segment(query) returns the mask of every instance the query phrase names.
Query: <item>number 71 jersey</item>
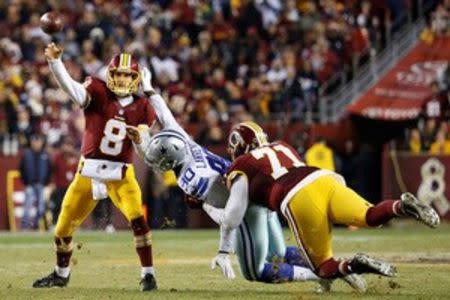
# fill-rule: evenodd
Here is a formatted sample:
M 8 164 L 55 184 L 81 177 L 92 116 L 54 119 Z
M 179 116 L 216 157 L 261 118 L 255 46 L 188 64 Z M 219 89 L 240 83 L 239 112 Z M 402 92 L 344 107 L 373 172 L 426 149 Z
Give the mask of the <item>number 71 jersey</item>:
M 227 180 L 229 185 L 237 176 L 242 175 L 247 177 L 249 186 L 249 201 L 267 207 L 272 210 L 279 211 L 281 203 L 286 195 L 302 180 L 319 169 L 315 167 L 306 166 L 302 161 L 296 150 L 286 143 L 282 142 L 277 142 L 258 148 L 238 157 L 232 164 L 227 173 Z

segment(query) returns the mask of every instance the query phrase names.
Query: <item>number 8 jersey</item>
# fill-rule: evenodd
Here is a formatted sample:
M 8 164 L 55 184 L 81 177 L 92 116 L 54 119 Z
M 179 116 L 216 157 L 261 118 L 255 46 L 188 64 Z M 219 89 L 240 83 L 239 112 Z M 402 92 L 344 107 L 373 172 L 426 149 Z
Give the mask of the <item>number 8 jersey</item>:
M 272 210 L 279 211 L 281 203 L 291 190 L 293 190 L 307 178 L 312 178 L 319 174 L 322 170 L 315 167 L 306 166 L 301 160 L 295 149 L 286 143 L 282 142 L 275 142 L 268 145 L 257 148 L 244 155 L 239 156 L 232 164 L 227 173 L 227 180 L 229 186 L 237 176 L 242 175 L 247 177 L 249 186 L 249 201 L 267 207 Z
M 86 121 L 86 127 L 83 136 L 81 150 L 82 155 L 86 158 L 99 159 L 103 159 L 116 162 L 132 163 L 133 148 L 131 140 L 126 137 L 126 125 L 137 126 L 143 124 L 151 126 L 155 119 L 155 113 L 153 108 L 150 103 L 146 98 L 132 95 L 128 103 L 122 103 L 116 95 L 110 91 L 102 80 L 92 77 L 88 77 L 84 85 L 89 94 L 91 99 L 84 108 L 84 113 Z

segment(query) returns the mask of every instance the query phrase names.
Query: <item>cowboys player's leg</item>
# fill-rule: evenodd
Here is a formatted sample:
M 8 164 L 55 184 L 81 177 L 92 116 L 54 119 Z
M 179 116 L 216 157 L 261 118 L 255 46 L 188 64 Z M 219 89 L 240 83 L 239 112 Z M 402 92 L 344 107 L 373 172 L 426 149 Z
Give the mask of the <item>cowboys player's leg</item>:
M 124 215 L 131 224 L 134 235 L 134 239 L 136 250 L 141 262 L 141 280 L 140 282 L 142 291 L 149 291 L 157 289 L 152 258 L 152 242 L 150 229 L 144 217 L 142 206 L 142 198 L 140 188 L 135 177 L 134 167 L 132 165 L 128 165 L 125 177 L 123 180 L 109 182 L 107 185 L 109 194 L 113 202 Z
M 72 236 L 75 231 L 95 207 L 97 202 L 92 199 L 91 184 L 91 180 L 77 173 L 74 179 L 70 185 L 63 199 L 61 210 L 55 229 L 55 245 L 57 262 L 54 271 L 49 275 L 41 279 L 37 280 L 33 283 L 33 287 L 38 288 L 58 286 L 63 287 L 68 284 L 70 276 L 70 259 L 72 254 L 73 248 Z
M 268 215 L 271 213 L 267 209 L 256 205 L 250 205 L 247 210 L 246 214 L 242 223 L 236 232 L 237 236 L 236 251 L 242 274 L 247 280 L 254 281 L 260 281 L 270 283 L 276 283 L 288 281 L 295 281 L 315 280 L 319 278 L 309 269 L 284 263 L 281 255 L 279 261 L 267 261 L 269 249 Z
M 280 258 L 284 258 L 284 262 L 289 264 L 298 266 L 307 267 L 307 266 L 303 260 L 300 252 L 297 246 L 286 246 L 284 241 L 284 237 L 282 229 L 277 213 L 273 211 L 268 211 L 267 221 L 268 221 L 269 247 L 269 251 L 267 261 L 273 261 L 271 260 L 278 257 Z

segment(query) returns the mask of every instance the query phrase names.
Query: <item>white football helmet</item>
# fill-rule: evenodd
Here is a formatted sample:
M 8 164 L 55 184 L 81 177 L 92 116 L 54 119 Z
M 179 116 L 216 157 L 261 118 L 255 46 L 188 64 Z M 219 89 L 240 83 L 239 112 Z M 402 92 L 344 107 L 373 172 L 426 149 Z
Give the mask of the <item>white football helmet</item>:
M 145 160 L 155 171 L 164 172 L 173 169 L 182 164 L 188 154 L 188 150 L 186 141 L 182 135 L 172 131 L 162 131 L 151 138 L 145 153 Z

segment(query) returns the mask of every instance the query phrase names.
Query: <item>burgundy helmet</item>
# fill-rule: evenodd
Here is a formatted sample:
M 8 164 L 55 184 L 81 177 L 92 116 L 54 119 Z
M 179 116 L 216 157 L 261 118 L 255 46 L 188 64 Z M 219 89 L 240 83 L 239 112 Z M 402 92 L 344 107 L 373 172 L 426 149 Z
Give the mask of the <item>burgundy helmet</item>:
M 254 149 L 268 144 L 267 135 L 260 126 L 253 122 L 247 121 L 248 122 L 243 122 L 233 126 L 230 132 L 228 140 L 228 151 L 232 158 L 234 160 L 241 155 L 249 152 Z
M 140 80 L 140 71 L 138 63 L 136 59 L 129 54 L 125 53 L 122 53 L 113 57 L 108 66 L 107 79 L 107 86 L 112 92 L 121 97 L 123 97 L 137 92 L 139 86 Z M 115 72 L 119 72 L 128 73 L 132 74 L 133 78 L 131 82 L 128 86 L 124 87 L 117 84 L 114 76 Z

